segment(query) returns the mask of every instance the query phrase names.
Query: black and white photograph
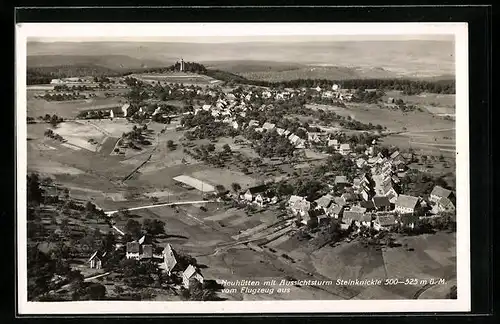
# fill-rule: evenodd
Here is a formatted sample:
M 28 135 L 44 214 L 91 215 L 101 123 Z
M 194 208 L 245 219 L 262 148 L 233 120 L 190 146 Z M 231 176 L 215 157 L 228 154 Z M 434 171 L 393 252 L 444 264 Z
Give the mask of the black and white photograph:
M 17 193 L 18 302 L 21 313 L 63 314 L 92 313 L 219 313 L 407 311 L 470 311 L 467 56 L 467 24 L 409 23 L 365 24 L 319 23 L 59 24 L 27 23 L 17 25 Z

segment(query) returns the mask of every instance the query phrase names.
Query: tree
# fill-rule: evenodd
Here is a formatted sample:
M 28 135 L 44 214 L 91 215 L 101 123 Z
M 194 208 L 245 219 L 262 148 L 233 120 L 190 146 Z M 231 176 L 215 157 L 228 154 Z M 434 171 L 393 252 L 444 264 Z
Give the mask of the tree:
M 94 300 L 101 300 L 105 298 L 106 294 L 106 288 L 104 285 L 97 283 L 91 283 L 85 290 L 85 299 Z
M 242 189 L 241 188 L 240 184 L 239 184 L 235 182 L 231 184 L 232 189 L 234 192 L 238 192 Z
M 165 234 L 165 224 L 163 221 L 155 219 L 151 220 L 152 219 L 146 219 L 143 221 L 143 225 L 142 227 L 145 232 L 151 235 L 154 235 Z
M 232 151 L 229 145 L 228 144 L 224 144 L 223 149 L 224 152 L 227 153 L 231 153 Z
M 222 194 L 226 192 L 226 190 L 224 186 L 220 184 L 219 184 L 215 186 L 215 188 L 219 194 Z
M 125 231 L 132 235 L 134 237 L 138 238 L 142 233 L 142 225 L 137 221 L 133 219 L 129 219 L 126 224 L 125 227 Z
M 167 143 L 167 147 L 168 149 L 173 150 L 175 147 L 175 145 L 173 141 L 172 140 L 168 140 Z
M 28 203 L 38 205 L 40 204 L 42 197 L 42 190 L 40 187 L 40 182 L 38 174 L 34 173 L 32 174 L 27 176 L 27 195 Z

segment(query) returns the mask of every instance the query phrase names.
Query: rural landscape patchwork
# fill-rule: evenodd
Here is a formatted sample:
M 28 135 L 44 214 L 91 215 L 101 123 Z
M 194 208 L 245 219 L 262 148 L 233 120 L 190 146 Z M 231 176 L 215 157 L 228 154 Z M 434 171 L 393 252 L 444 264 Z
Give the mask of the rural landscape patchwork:
M 37 302 L 97 300 L 191 301 L 334 300 L 456 299 L 455 68 L 453 39 L 337 41 L 266 41 L 264 36 L 258 41 L 190 41 L 189 37 L 175 41 L 78 40 L 70 41 L 28 39 L 27 50 L 27 273 L 28 300 Z

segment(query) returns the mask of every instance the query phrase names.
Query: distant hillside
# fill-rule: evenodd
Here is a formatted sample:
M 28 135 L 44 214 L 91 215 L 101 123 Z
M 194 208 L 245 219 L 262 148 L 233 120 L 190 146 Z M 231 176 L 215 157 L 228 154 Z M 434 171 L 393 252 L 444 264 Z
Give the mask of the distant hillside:
M 31 55 L 27 57 L 27 67 L 30 68 L 49 67 L 62 66 L 82 66 L 101 67 L 112 70 L 123 70 L 143 68 L 149 68 L 165 66 L 167 64 L 155 60 L 145 59 L 140 59 L 124 55 Z
M 401 76 L 399 74 L 380 68 L 363 68 L 353 67 L 331 66 L 311 66 L 303 68 L 279 71 L 268 71 L 252 72 L 236 73 L 248 79 L 254 80 L 274 82 L 289 81 L 299 79 L 319 79 L 334 80 L 357 79 L 367 79 L 396 78 Z
M 239 73 L 262 72 L 279 72 L 291 70 L 295 70 L 306 67 L 302 64 L 283 62 L 269 61 L 247 60 L 233 60 L 229 61 L 216 61 L 202 62 L 208 69 L 212 69 L 223 70 L 232 73 Z
M 53 78 L 75 77 L 90 76 L 112 76 L 120 74 L 119 71 L 110 69 L 105 67 L 88 64 L 89 65 L 67 65 L 55 66 L 33 67 L 32 68 L 28 67 L 27 72 L 28 78 L 35 76 L 43 76 Z
M 292 63 L 293 70 L 298 65 L 312 65 L 319 66 L 324 65 L 353 67 L 357 66 L 365 68 L 376 67 L 408 76 L 428 77 L 454 73 L 454 45 L 452 41 L 445 41 L 414 40 L 410 41 L 336 41 L 314 42 L 245 42 L 223 43 L 135 42 L 27 42 L 27 55 L 84 55 L 98 56 L 121 55 L 140 60 L 151 60 L 160 62 L 164 65 L 170 65 L 180 58 L 189 61 L 201 63 L 209 67 L 212 62 L 214 69 L 230 71 L 236 73 L 262 72 L 266 65 L 271 66 L 272 71 L 283 71 L 282 67 Z M 273 62 L 273 65 L 258 63 L 263 62 Z M 229 62 L 223 67 L 220 62 Z

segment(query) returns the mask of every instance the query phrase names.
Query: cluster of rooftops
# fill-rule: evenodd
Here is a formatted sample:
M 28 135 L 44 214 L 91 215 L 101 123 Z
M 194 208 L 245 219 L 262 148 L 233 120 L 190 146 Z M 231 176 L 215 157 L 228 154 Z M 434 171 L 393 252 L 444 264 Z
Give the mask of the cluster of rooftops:
M 329 186 L 332 191 L 311 202 L 305 197 L 293 195 L 289 198 L 287 206 L 289 211 L 299 219 L 302 223 L 306 224 L 311 220 L 326 221 L 331 218 L 341 219 L 343 225 L 348 227 L 353 223 L 371 225 L 378 228 L 385 228 L 400 222 L 404 225 L 413 227 L 418 218 L 434 216 L 442 212 L 453 212 L 455 209 L 453 192 L 440 186 L 435 186 L 428 198 L 407 195 L 402 193 L 399 185 L 401 173 L 405 166 L 405 158 L 397 151 L 386 158 L 379 155 L 365 163 L 371 167 L 371 172 L 366 172 L 351 181 L 347 176 L 337 175 Z M 276 197 L 269 197 L 266 185 L 260 185 L 249 189 L 240 198 L 263 207 L 267 204 L 277 202 Z M 343 193 L 337 196 L 333 194 L 334 188 L 341 189 Z
M 149 261 L 151 260 L 159 262 L 159 268 L 163 269 L 169 276 L 175 273 L 179 273 L 182 277 L 183 285 L 186 289 L 189 287 L 191 278 L 203 283 L 204 279 L 199 269 L 193 263 L 183 267 L 180 261 L 179 255 L 168 242 L 162 250 L 154 245 L 149 236 L 145 235 L 139 239 L 126 243 L 126 251 L 125 258 L 130 259 L 134 259 L 140 261 Z M 109 255 L 108 251 L 95 251 L 88 260 L 89 266 L 96 269 L 101 269 L 106 261 Z M 117 244 L 115 248 L 119 248 L 123 245 Z

